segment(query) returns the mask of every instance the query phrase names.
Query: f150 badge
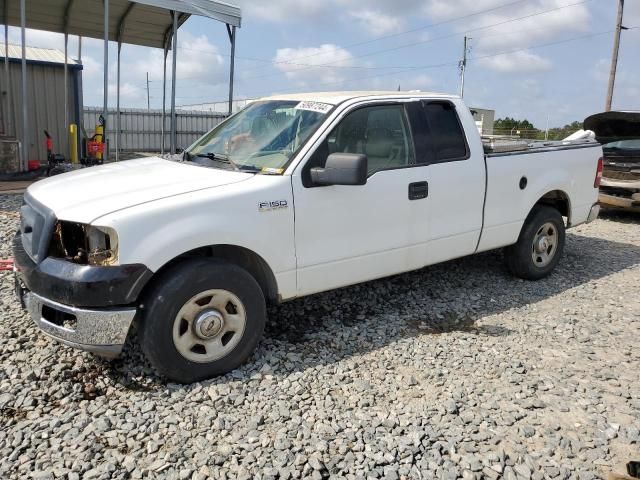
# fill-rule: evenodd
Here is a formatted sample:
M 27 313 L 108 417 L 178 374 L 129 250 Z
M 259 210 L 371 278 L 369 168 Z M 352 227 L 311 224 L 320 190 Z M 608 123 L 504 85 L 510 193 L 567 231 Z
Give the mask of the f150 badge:
M 288 204 L 286 200 L 279 200 L 275 201 L 267 201 L 259 203 L 259 211 L 261 212 L 287 208 Z

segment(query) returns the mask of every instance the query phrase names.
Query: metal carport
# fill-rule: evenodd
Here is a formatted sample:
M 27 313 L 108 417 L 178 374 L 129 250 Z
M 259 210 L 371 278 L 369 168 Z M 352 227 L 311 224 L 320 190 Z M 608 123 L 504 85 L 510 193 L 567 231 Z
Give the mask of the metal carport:
M 176 121 L 175 108 L 177 45 L 178 28 L 192 15 L 207 17 L 225 23 L 231 46 L 229 96 L 229 113 L 232 107 L 236 28 L 241 27 L 241 13 L 239 7 L 211 0 L 27 0 L 3 0 L 3 22 L 5 26 L 5 45 L 8 45 L 8 25 L 21 27 L 22 37 L 22 85 L 26 84 L 25 29 L 29 28 L 65 34 L 65 85 L 67 81 L 66 67 L 68 35 L 104 39 L 104 73 L 103 116 L 107 119 L 108 89 L 108 53 L 109 41 L 117 42 L 117 114 L 115 137 L 117 160 L 119 131 L 120 51 L 123 43 L 164 49 L 163 108 L 163 126 L 165 114 L 166 68 L 168 50 L 173 49 L 172 62 L 171 120 L 170 151 L 176 152 Z M 26 138 L 28 130 L 27 99 L 24 94 L 22 99 L 23 115 L 23 145 L 27 145 Z M 21 148 L 23 168 L 27 165 L 26 149 Z M 5 56 L 5 75 L 8 75 L 8 58 Z M 68 113 L 65 111 L 65 129 L 68 128 Z M 107 125 L 105 125 L 105 138 L 107 138 Z

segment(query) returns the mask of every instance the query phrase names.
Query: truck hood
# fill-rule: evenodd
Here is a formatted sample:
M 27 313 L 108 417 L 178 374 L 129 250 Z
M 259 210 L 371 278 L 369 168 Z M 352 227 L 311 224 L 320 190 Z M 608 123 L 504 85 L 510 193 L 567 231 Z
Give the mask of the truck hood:
M 253 177 L 252 173 L 223 170 L 167 160 L 157 157 L 151 157 L 142 159 L 125 161 L 82 169 L 52 177 L 35 183 L 29 187 L 28 191 L 31 196 L 52 210 L 58 219 L 75 221 L 82 223 L 90 223 L 97 218 L 115 211 L 152 201 L 208 188 L 212 188 L 242 181 Z
M 592 115 L 586 118 L 584 122 L 584 129 L 594 131 L 596 139 L 599 143 L 604 144 L 624 140 L 631 140 L 640 139 L 640 112 L 611 111 Z

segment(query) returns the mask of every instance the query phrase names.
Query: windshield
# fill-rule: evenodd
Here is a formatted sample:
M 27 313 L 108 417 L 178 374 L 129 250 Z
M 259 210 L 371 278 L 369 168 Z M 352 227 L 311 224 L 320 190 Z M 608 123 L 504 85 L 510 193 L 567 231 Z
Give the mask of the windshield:
M 603 146 L 603 149 L 608 150 L 640 150 L 640 139 L 635 139 L 633 140 L 622 140 L 608 143 Z
M 206 134 L 187 149 L 186 159 L 209 166 L 218 167 L 225 164 L 240 170 L 277 174 L 281 174 L 308 137 L 315 131 L 333 106 L 325 103 L 275 100 L 254 102 Z

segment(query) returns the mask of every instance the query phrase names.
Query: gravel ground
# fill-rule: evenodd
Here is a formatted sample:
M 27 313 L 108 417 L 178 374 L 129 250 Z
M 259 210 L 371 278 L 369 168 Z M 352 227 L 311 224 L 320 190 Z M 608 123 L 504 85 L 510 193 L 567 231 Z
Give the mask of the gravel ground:
M 270 309 L 270 321 L 265 338 L 249 364 L 226 376 L 189 386 L 167 384 L 149 372 L 137 350 L 129 346 L 123 358 L 111 364 L 55 343 L 36 330 L 13 297 L 11 274 L 0 276 L 0 478 L 205 478 L 487 478 L 492 479 L 599 478 L 614 470 L 621 473 L 627 460 L 640 458 L 640 327 L 640 216 L 609 216 L 570 232 L 563 260 L 552 277 L 535 283 L 511 279 L 502 268 L 500 253 L 493 252 L 451 262 L 423 270 L 303 299 Z M 0 196 L 0 258 L 9 256 L 10 239 L 17 225 L 20 196 Z

